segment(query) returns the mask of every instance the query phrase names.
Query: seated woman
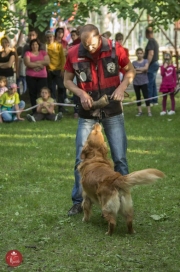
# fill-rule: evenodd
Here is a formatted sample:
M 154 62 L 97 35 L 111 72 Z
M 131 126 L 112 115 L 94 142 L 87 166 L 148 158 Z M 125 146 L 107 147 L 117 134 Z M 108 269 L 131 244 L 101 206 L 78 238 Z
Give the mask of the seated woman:
M 5 76 L 7 79 L 7 83 L 10 84 L 14 82 L 14 73 L 13 66 L 15 62 L 15 55 L 16 57 L 15 50 L 10 49 L 10 44 L 8 39 L 7 37 L 3 37 L 1 40 L 2 51 L 0 51 L 0 76 Z
M 17 86 L 15 83 L 11 83 L 8 87 L 8 91 L 4 92 L 0 98 L 0 112 L 1 110 L 0 119 L 0 123 L 5 122 L 19 121 L 23 121 L 25 119 L 20 117 L 21 113 L 25 107 L 25 102 L 19 100 L 19 95 L 17 92 Z
M 47 79 L 47 73 L 46 66 L 48 66 L 50 62 L 49 56 L 45 50 L 41 50 L 39 41 L 36 39 L 34 39 L 30 41 L 30 51 L 26 51 L 24 58 L 24 62 L 27 68 L 26 69 L 26 80 L 30 98 L 31 106 L 35 106 L 36 104 L 36 99 L 37 99 L 41 89 L 46 86 L 48 86 Z M 33 109 L 33 113 L 36 112 L 36 109 Z
M 27 120 L 31 122 L 34 122 L 44 120 L 57 121 L 61 119 L 62 117 L 62 112 L 60 112 L 57 114 L 55 114 L 55 112 L 54 107 L 55 107 L 53 98 L 51 98 L 51 90 L 46 87 L 45 87 L 41 89 L 40 98 L 37 99 L 37 106 L 36 113 L 33 115 L 27 114 Z

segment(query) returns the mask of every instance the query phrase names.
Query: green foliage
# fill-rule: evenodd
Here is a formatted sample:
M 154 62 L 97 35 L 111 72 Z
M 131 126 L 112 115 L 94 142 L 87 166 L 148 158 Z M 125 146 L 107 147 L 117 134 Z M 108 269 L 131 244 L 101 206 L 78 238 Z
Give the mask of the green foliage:
M 180 18 L 180 1 L 169 0 L 163 1 L 152 0 L 146 1 L 142 0 L 134 1 L 133 8 L 137 9 L 136 8 L 140 9 L 143 8 L 146 10 L 147 14 L 151 16 L 152 18 L 152 25 L 156 26 L 154 27 L 162 26 L 166 29 L 168 29 L 168 26 L 169 24 L 179 20 Z
M 0 179 L 0 223 L 1 227 L 0 244 L 0 272 L 6 272 L 10 270 L 5 261 L 5 255 L 9 250 L 16 249 L 23 254 L 23 263 L 13 270 L 19 272 L 110 272 L 178 272 L 180 265 L 179 254 L 180 250 L 179 235 L 180 215 L 179 182 L 180 142 L 179 131 L 179 117 L 180 93 L 176 97 L 177 114 L 172 116 L 160 116 L 161 107 L 159 98 L 159 105 L 152 108 L 153 117 L 146 116 L 147 109 L 143 108 L 144 116 L 135 118 L 136 110 L 136 104 L 124 106 L 126 131 L 128 140 L 128 150 L 127 154 L 130 172 L 146 168 L 158 168 L 166 174 L 166 178 L 151 185 L 135 187 L 132 191 L 132 195 L 134 206 L 134 228 L 137 232 L 133 235 L 128 235 L 125 221 L 122 217 L 118 216 L 116 229 L 112 237 L 106 236 L 107 222 L 102 218 L 100 208 L 93 205 L 93 213 L 89 223 L 82 223 L 82 214 L 72 217 L 66 215 L 71 206 L 71 192 L 74 181 L 73 175 L 75 156 L 75 137 L 77 125 L 77 120 L 73 119 L 72 108 L 60 122 L 45 121 L 34 123 L 22 122 L 0 125 L 0 144 L 1 156 Z M 125 102 L 135 100 L 134 92 L 130 92 L 130 96 Z M 168 110 L 170 104 L 168 96 Z
M 74 10 L 74 5 L 77 4 L 77 0 L 59 0 L 57 3 L 57 0 L 53 0 L 49 1 L 45 0 L 27 0 L 27 4 L 24 0 L 15 0 L 14 2 L 17 8 L 17 11 L 11 11 L 9 5 L 9 1 L 1 0 L 0 5 L 0 30 L 6 30 L 6 32 L 13 34 L 17 29 L 21 29 L 23 28 L 21 23 L 23 18 L 28 23 L 33 26 L 38 28 L 41 32 L 45 30 L 48 26 L 52 13 L 56 11 L 61 18 L 65 20 L 73 16 L 74 16 L 74 20 L 71 23 L 75 25 L 84 24 L 91 12 L 96 12 L 101 15 L 101 7 L 106 6 L 109 13 L 116 13 L 118 17 L 123 19 L 130 18 L 131 22 L 135 22 L 139 14 L 139 10 L 144 9 L 147 14 L 150 15 L 153 21 L 152 24 L 158 27 L 158 25 L 164 26 L 164 28 L 168 28 L 169 23 L 172 23 L 180 19 L 180 1 L 168 0 L 163 1 L 159 0 L 148 0 L 150 1 L 138 0 L 134 1 L 130 0 L 122 0 L 124 1 L 114 0 L 115 1 L 107 0 L 98 1 L 96 0 L 82 0 L 78 1 L 78 7 L 76 13 Z M 34 22 L 31 18 L 31 14 L 36 14 L 36 19 Z M 22 15 L 24 10 L 27 10 L 27 16 Z M 56 6 L 58 2 L 61 6 Z M 60 7 L 60 12 L 58 11 Z

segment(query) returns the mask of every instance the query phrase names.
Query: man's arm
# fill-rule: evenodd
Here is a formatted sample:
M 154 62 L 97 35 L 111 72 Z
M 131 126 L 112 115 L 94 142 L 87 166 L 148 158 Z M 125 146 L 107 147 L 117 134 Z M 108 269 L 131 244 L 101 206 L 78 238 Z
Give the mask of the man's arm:
M 123 81 L 121 83 L 115 90 L 112 94 L 111 97 L 114 100 L 123 101 L 124 99 L 124 93 L 127 88 L 131 82 L 132 82 L 134 78 L 136 73 L 134 68 L 131 62 L 130 62 L 122 69 L 127 72 L 124 75 Z
M 89 110 L 92 106 L 92 99 L 84 90 L 80 89 L 77 85 L 73 83 L 74 75 L 74 73 L 69 72 L 66 70 L 65 69 L 64 78 L 64 84 L 67 89 L 71 91 L 77 96 L 79 97 L 82 105 L 85 110 Z
M 149 49 L 147 58 L 148 60 L 149 65 L 150 64 L 153 58 L 154 54 L 154 50 L 150 50 Z

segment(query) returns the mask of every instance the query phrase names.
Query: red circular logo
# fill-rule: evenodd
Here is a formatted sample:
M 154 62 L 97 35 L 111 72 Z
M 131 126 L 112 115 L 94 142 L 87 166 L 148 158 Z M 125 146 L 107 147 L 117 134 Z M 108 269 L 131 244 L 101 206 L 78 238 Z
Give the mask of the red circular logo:
M 10 266 L 14 267 L 19 266 L 22 262 L 23 258 L 21 253 L 17 250 L 11 250 L 7 252 L 5 259 L 6 259 L 6 263 Z

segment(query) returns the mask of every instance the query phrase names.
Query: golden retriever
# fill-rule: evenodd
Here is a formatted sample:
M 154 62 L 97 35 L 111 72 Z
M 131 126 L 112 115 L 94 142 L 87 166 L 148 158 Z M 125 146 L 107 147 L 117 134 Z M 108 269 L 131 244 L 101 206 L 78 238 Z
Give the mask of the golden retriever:
M 149 184 L 158 179 L 164 177 L 164 173 L 156 169 L 147 169 L 134 172 L 123 177 L 119 172 L 115 172 L 112 162 L 107 158 L 108 150 L 107 146 L 104 140 L 104 137 L 101 131 L 101 124 L 96 123 L 88 137 L 82 150 L 81 157 L 82 161 L 78 167 L 81 177 L 81 182 L 83 190 L 83 200 L 82 205 L 84 214 L 83 221 L 88 221 L 90 218 L 92 203 L 99 204 L 101 207 L 103 216 L 108 222 L 108 232 L 105 234 L 112 235 L 113 232 L 116 225 L 116 218 L 118 213 L 120 213 L 125 217 L 129 234 L 135 233 L 134 232 L 132 224 L 133 218 L 133 207 L 131 195 L 131 187 L 136 185 Z

